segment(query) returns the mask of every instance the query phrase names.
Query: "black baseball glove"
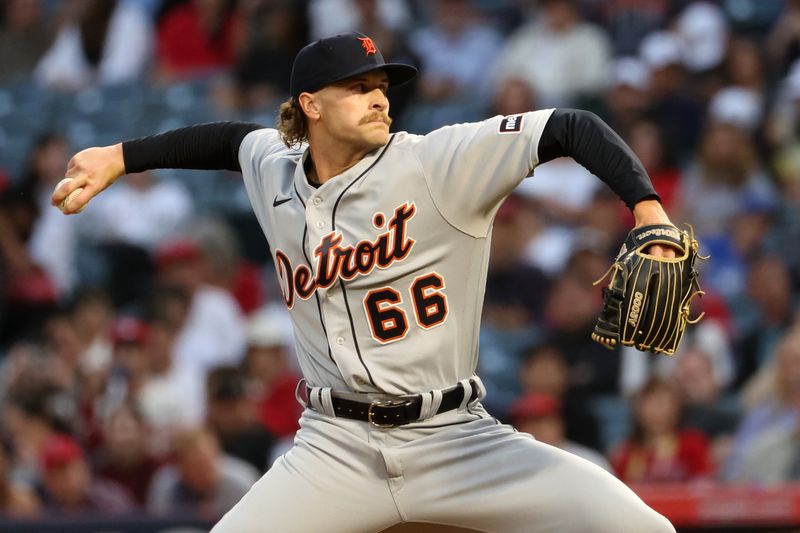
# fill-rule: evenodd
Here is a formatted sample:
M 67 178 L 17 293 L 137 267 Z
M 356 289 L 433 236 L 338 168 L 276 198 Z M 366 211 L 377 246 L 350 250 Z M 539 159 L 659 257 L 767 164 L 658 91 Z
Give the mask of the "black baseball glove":
M 592 339 L 610 348 L 620 344 L 634 347 L 639 350 L 673 355 L 677 348 L 687 325 L 697 323 L 703 315 L 690 319 L 690 302 L 695 296 L 704 294 L 699 287 L 695 259 L 707 259 L 698 255 L 698 244 L 691 232 L 682 231 L 672 225 L 649 225 L 633 229 L 628 235 L 614 263 L 609 270 L 611 277 L 609 284 L 603 290 L 604 306 L 592 333 Z M 676 248 L 676 258 L 654 257 L 643 252 L 652 244 L 663 244 Z M 600 283 L 608 273 L 594 284 Z

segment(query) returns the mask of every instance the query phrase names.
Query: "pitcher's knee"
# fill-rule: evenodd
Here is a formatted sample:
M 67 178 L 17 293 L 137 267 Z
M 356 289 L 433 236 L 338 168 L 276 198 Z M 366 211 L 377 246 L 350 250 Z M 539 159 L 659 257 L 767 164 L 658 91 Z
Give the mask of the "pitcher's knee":
M 666 533 L 676 533 L 675 527 L 671 524 L 667 518 L 662 515 L 656 513 L 659 524 L 654 524 L 654 531 Z
M 607 533 L 676 533 L 675 529 L 667 518 L 657 512 L 640 500 L 634 503 L 629 501 L 617 501 L 615 505 L 608 505 L 599 510 L 596 506 L 594 513 L 586 513 L 583 517 L 583 526 L 582 531 L 587 531 Z
M 647 512 L 641 514 L 637 517 L 629 520 L 624 531 L 629 531 L 632 533 L 676 533 L 676 530 L 666 517 L 647 507 Z

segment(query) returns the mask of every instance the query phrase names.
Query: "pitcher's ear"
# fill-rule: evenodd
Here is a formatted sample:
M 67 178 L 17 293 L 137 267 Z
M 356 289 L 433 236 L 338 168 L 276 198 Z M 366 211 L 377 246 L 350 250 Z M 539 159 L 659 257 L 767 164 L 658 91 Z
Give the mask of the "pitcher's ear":
M 307 117 L 315 120 L 319 118 L 320 114 L 317 102 L 315 97 L 312 93 L 304 92 L 298 96 L 298 102 L 301 108 Z

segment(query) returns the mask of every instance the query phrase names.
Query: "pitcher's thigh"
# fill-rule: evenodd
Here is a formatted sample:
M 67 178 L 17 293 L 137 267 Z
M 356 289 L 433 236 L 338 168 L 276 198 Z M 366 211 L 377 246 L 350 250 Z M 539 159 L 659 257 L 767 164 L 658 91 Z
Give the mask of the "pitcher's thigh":
M 465 439 L 456 439 L 447 447 L 422 456 L 428 458 L 417 465 L 420 469 L 436 472 L 435 476 L 425 476 L 423 472 L 416 483 L 407 475 L 404 498 L 406 507 L 422 509 L 422 515 L 409 511 L 412 519 L 469 527 L 490 532 L 554 532 L 663 533 L 676 531 L 668 521 L 649 507 L 616 477 L 586 460 L 535 440 L 529 435 L 515 432 L 507 426 L 498 426 L 481 434 L 474 434 Z M 429 496 L 412 504 L 416 494 Z M 454 460 L 446 454 L 458 454 L 460 460 Z
M 506 531 L 600 532 L 607 533 L 674 533 L 675 529 L 667 519 L 648 506 L 628 487 L 612 474 L 591 462 L 554 447 L 531 440 L 534 449 L 531 453 L 545 455 L 550 466 L 543 469 L 530 468 L 528 480 L 520 480 L 517 492 L 521 511 L 520 520 L 513 520 L 513 528 Z M 541 496 L 542 501 L 534 507 L 528 506 L 525 502 Z M 529 528 L 526 524 L 534 524 L 534 528 Z
M 329 455 L 296 446 L 278 461 L 220 521 L 213 529 L 211 533 L 261 533 L 268 531 L 287 533 L 306 533 L 314 531 L 337 533 L 370 532 L 380 531 L 398 521 L 398 516 L 386 482 L 373 475 L 364 475 L 364 469 L 344 468 Z

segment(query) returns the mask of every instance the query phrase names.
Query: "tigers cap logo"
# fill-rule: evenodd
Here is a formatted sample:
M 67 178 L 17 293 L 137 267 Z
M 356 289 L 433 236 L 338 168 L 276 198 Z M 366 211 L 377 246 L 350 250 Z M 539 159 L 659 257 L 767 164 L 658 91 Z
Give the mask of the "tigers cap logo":
M 360 40 L 367 56 L 371 54 L 376 54 L 377 49 L 374 43 L 371 38 L 367 37 L 362 38 L 360 37 L 357 39 Z

